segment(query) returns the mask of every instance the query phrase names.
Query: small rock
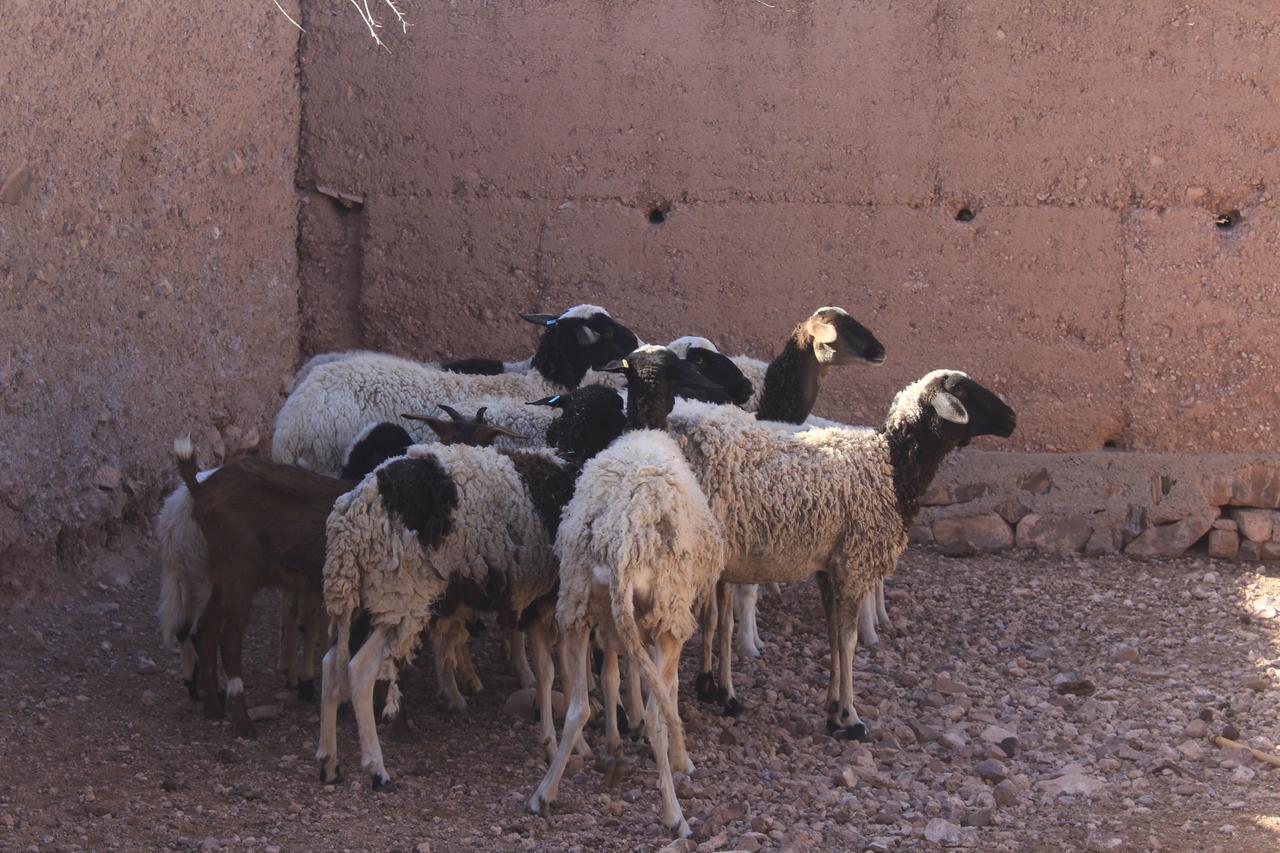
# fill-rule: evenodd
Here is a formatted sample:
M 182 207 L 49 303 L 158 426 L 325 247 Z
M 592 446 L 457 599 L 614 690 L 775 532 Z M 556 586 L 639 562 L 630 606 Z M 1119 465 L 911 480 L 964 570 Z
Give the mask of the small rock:
M 425 841 L 415 845 L 415 853 L 432 853 L 432 847 L 430 843 Z
M 159 668 L 153 660 L 145 657 L 140 657 L 137 669 L 138 674 L 153 674 L 159 671 Z
M 1009 524 L 996 513 L 962 517 L 955 516 L 938 519 L 933 522 L 932 531 L 936 543 L 947 556 L 971 556 L 975 554 L 1008 550 L 1014 546 L 1014 536 Z
M 1188 738 L 1200 739 L 1205 737 L 1208 732 L 1208 726 L 1206 722 L 1200 719 L 1195 719 L 1188 724 L 1184 731 L 1185 736 Z
M 968 694 L 971 689 L 967 686 L 962 684 L 947 676 L 943 675 L 935 678 L 934 683 L 934 688 L 937 692 L 947 696 L 964 695 Z
M 1242 765 L 1235 768 L 1232 773 L 1232 780 L 1239 783 L 1247 783 L 1252 781 L 1256 776 L 1256 772 L 1250 768 Z
M 512 693 L 506 701 L 503 707 L 505 713 L 512 718 L 524 721 L 531 719 L 537 702 L 536 692 L 534 688 L 523 688 Z M 566 708 L 566 702 L 562 692 L 553 690 L 551 699 L 553 715 L 560 719 L 564 716 Z
M 1128 663 L 1137 662 L 1139 655 L 1137 649 L 1130 645 L 1126 644 L 1119 644 L 1112 650 L 1112 659 L 1117 662 L 1124 663 Z
M 1104 793 L 1108 787 L 1103 780 L 1087 775 L 1079 764 L 1071 763 L 1064 768 L 1056 775 L 1036 783 L 1051 799 L 1063 795 L 1075 795 L 1091 797 Z
M 837 786 L 851 789 L 857 786 L 858 778 L 857 774 L 850 768 L 846 767 L 837 774 L 834 780 Z
M 1098 832 L 1090 832 L 1086 841 L 1086 848 L 1090 851 L 1098 851 L 1098 853 L 1107 853 L 1107 851 L 1116 851 L 1123 850 L 1126 846 L 1125 838 Z
M 1053 684 L 1055 692 L 1062 694 L 1067 694 L 1081 696 L 1090 696 L 1097 692 L 1097 686 L 1090 680 L 1075 672 L 1068 672 L 1057 675 Z
M 1261 692 L 1265 691 L 1271 687 L 1271 682 L 1265 677 L 1258 675 L 1252 675 L 1242 680 L 1241 685 L 1243 688 L 1257 692 Z
M 1018 802 L 1020 792 L 1017 784 L 1012 779 L 1006 779 L 995 786 L 992 793 L 996 803 L 1002 807 L 1006 807 L 1014 805 Z
M 961 825 L 967 827 L 986 827 L 990 825 L 995 811 L 989 807 L 971 811 L 962 816 L 961 821 Z
M 283 706 L 276 704 L 256 706 L 248 709 L 248 715 L 250 720 L 254 722 L 279 719 L 283 712 Z
M 755 853 L 763 847 L 768 841 L 768 836 L 762 833 L 756 832 L 749 832 L 740 837 L 736 843 L 737 849 L 750 853 Z
M 926 825 L 924 833 L 926 840 L 936 844 L 953 845 L 960 841 L 961 833 L 959 826 L 942 818 L 934 817 Z
M 994 759 L 988 759 L 981 762 L 975 766 L 974 771 L 977 776 L 985 781 L 992 784 L 996 784 L 1008 778 L 1008 768 L 1001 762 Z
M 1231 723 L 1227 723 L 1224 728 L 1222 733 L 1222 737 L 1231 740 L 1238 741 L 1240 737 L 1240 733 L 1237 727 Z
M 719 742 L 721 745 L 734 746 L 740 745 L 740 739 L 732 727 L 727 727 L 721 730 L 719 737 Z
M 104 465 L 98 469 L 92 477 L 92 481 L 94 485 L 103 490 L 114 490 L 119 487 L 122 479 L 122 472 L 117 468 L 110 465 Z
M 140 701 L 143 706 L 149 707 L 155 704 L 156 698 L 155 694 L 151 689 L 143 690 L 140 696 Z
M 1198 740 L 1189 739 L 1185 741 L 1177 747 L 1178 752 L 1190 761 L 1198 761 L 1203 759 L 1206 753 L 1205 749 Z

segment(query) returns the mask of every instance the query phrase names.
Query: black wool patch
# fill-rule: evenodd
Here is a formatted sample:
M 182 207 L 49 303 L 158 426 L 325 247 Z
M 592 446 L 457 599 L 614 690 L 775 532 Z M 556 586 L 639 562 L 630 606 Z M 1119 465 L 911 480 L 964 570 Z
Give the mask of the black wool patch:
M 376 474 L 380 494 L 388 511 L 399 518 L 408 529 L 415 532 L 420 543 L 427 548 L 433 547 L 453 529 L 453 517 L 459 501 L 456 485 L 434 457 L 428 457 L 397 460 L 379 469 Z
M 577 470 L 570 466 L 562 467 L 543 456 L 529 453 L 515 452 L 510 457 L 529 493 L 549 535 L 554 539 L 559 523 L 562 510 L 572 497 L 576 478 Z
M 408 432 L 401 425 L 385 422 L 377 425 L 353 447 L 340 473 L 341 479 L 355 482 L 361 480 L 376 467 L 388 459 L 403 455 L 405 451 L 413 442 Z
M 504 362 L 493 359 L 481 358 L 467 358 L 443 363 L 441 366 L 443 370 L 454 373 L 491 376 L 503 374 L 505 370 Z

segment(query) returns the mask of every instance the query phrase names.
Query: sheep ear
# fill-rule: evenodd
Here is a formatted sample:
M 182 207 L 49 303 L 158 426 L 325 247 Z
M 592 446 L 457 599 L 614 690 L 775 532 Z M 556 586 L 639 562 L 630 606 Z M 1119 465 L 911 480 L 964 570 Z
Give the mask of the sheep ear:
M 838 336 L 838 331 L 834 325 L 824 321 L 815 316 L 810 318 L 808 325 L 810 333 L 815 342 L 828 344 L 836 340 Z
M 555 407 L 558 406 L 563 398 L 563 395 L 553 395 L 533 401 L 530 401 L 526 404 L 531 405 Z
M 944 390 L 939 390 L 931 400 L 931 405 L 942 419 L 958 424 L 967 424 L 969 420 L 969 414 L 958 398 Z
M 601 338 L 600 334 L 585 324 L 581 324 L 575 329 L 576 338 L 579 345 L 584 347 L 592 345 L 598 342 Z
M 630 366 L 626 358 L 612 360 L 596 369 L 601 372 L 620 373 L 624 373 Z
M 536 325 L 547 326 L 553 326 L 559 317 L 553 314 L 539 313 L 520 313 L 519 316 L 526 321 Z

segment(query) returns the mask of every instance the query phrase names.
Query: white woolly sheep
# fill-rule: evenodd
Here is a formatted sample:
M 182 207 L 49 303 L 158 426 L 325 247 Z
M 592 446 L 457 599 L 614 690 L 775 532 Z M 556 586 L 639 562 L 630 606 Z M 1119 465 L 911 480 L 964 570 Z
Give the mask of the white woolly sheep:
M 399 703 L 395 666 L 411 654 L 436 605 L 454 577 L 499 600 L 498 608 L 520 613 L 554 590 L 557 580 L 551 547 L 560 512 L 571 495 L 582 460 L 566 460 L 547 451 L 501 451 L 458 446 L 416 445 L 402 458 L 385 463 L 337 501 L 328 520 L 324 583 L 325 606 L 338 628 L 338 643 L 324 657 L 320 746 L 317 752 L 325 781 L 337 778 L 336 712 L 341 700 L 351 697 L 360 734 L 362 767 L 371 772 L 375 788 L 389 782 L 374 721 L 373 686 L 379 678 L 391 682 L 384 714 L 394 717 Z M 612 390 L 591 386 L 564 395 L 556 402 L 565 408 L 555 436 L 561 448 L 601 448 L 622 432 L 621 398 Z M 532 626 L 542 727 L 552 749 L 554 731 L 550 703 L 550 661 L 545 619 Z M 352 658 L 350 646 L 351 624 L 358 610 L 367 611 L 372 630 Z
M 528 807 L 535 813 L 543 812 L 558 798 L 558 788 L 568 757 L 590 714 L 587 692 L 587 649 L 593 628 L 604 643 L 607 663 L 602 672 L 611 755 L 620 748 L 615 717 L 618 693 L 617 650 L 626 653 L 629 671 L 639 671 L 649 698 L 644 718 L 658 770 L 664 825 L 683 837 L 691 834 L 674 791 L 671 768 L 688 773 L 693 769 L 686 752 L 676 699 L 679 652 L 694 628 L 693 603 L 711 593 L 725 557 L 718 524 L 678 446 L 664 433 L 667 415 L 674 404 L 674 386 L 690 368 L 666 347 L 642 347 L 619 363 L 628 381 L 627 426 L 631 431 L 585 465 L 557 536 L 555 549 L 561 565 L 557 616 L 566 648 L 565 685 L 570 699 L 559 749 Z M 656 660 L 650 658 L 647 643 L 656 647 Z
M 859 608 L 876 583 L 892 572 L 907 541 L 907 531 L 917 512 L 919 500 L 947 453 L 978 435 L 1010 436 L 1015 426 L 1014 412 L 992 393 L 958 371 L 935 371 L 903 389 L 895 398 L 883 430 L 874 432 L 833 428 L 788 432 L 757 423 L 730 408 L 682 404 L 670 418 L 670 427 L 705 492 L 726 537 L 728 556 L 722 581 L 748 583 L 799 581 L 817 575 L 828 620 L 832 661 L 827 703 L 829 729 L 846 737 L 866 737 L 852 703 L 852 665 Z M 728 714 L 742 710 L 732 688 L 730 636 L 733 609 L 722 596 L 721 612 L 729 623 L 720 639 L 720 689 L 705 661 L 698 680 L 700 698 L 723 695 Z

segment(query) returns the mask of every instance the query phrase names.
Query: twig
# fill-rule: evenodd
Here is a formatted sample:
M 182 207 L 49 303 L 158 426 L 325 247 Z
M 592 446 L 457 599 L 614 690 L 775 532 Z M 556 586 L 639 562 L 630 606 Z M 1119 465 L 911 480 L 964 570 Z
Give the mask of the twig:
M 1194 772 L 1169 761 L 1164 761 L 1147 772 L 1152 775 L 1157 774 L 1167 768 L 1180 776 L 1187 776 L 1198 781 L 1202 781 L 1201 777 Z
M 290 23 L 292 23 L 299 31 L 306 32 L 297 21 L 293 19 L 283 7 L 278 0 L 272 0 L 278 9 Z
M 1220 736 L 1214 736 L 1211 741 L 1220 746 L 1233 748 L 1243 750 L 1248 752 L 1258 759 L 1273 766 L 1280 767 L 1280 757 L 1273 754 L 1264 752 L 1236 741 Z

